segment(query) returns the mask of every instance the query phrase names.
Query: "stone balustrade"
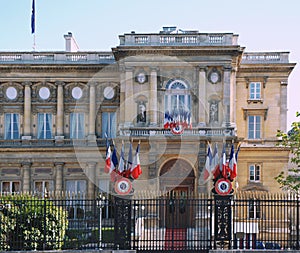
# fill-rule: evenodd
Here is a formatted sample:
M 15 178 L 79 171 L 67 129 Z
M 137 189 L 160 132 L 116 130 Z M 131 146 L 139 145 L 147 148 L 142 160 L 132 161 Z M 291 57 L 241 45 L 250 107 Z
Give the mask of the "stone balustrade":
M 110 52 L 96 52 L 98 53 L 90 52 L 78 52 L 74 53 L 56 52 L 15 52 L 17 53 L 9 52 L 0 52 L 0 63 L 5 64 L 5 63 L 12 64 L 20 64 L 24 63 L 24 64 L 28 63 L 33 64 L 47 64 L 51 63 L 58 64 L 106 64 L 113 63 L 115 60 L 113 54 Z

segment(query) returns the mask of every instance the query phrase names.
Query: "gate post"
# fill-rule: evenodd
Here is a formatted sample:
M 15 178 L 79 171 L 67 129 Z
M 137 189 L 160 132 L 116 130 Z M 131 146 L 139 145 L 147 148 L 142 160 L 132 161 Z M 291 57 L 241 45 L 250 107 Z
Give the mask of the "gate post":
M 214 197 L 215 202 L 215 206 L 214 211 L 215 211 L 214 220 L 214 248 L 221 247 L 219 248 L 223 249 L 227 246 L 228 249 L 231 249 L 231 245 L 232 223 L 232 214 L 231 210 L 232 210 L 231 206 L 232 196 L 231 194 L 229 195 L 222 196 L 222 195 L 215 194 Z
M 114 210 L 115 208 L 114 217 L 114 232 L 115 248 L 118 249 L 123 250 L 127 250 L 131 249 L 131 212 L 132 208 L 131 204 L 131 200 L 128 196 L 124 197 L 120 197 L 116 196 L 115 199 L 115 203 Z

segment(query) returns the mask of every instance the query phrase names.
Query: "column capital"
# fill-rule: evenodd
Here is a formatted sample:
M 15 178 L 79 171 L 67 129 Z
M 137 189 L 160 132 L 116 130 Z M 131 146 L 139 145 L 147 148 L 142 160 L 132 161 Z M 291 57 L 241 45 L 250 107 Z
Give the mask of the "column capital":
M 26 87 L 30 87 L 32 84 L 32 82 L 28 81 L 23 82 L 21 83 Z
M 25 168 L 30 168 L 32 164 L 31 162 L 23 162 L 22 161 L 21 166 Z
M 228 71 L 226 72 L 231 72 L 233 69 L 231 65 L 224 65 L 223 67 L 223 71 L 225 72 Z
M 64 86 L 65 84 L 65 82 L 61 81 L 55 81 L 55 84 L 58 86 Z
M 150 67 L 150 71 L 153 72 L 158 72 L 160 68 L 158 67 Z
M 207 72 L 208 71 L 208 67 L 207 66 L 199 65 L 200 66 L 196 66 L 196 70 L 198 70 L 200 72 Z
M 56 167 L 60 167 L 64 166 L 65 163 L 63 162 L 55 162 L 54 165 Z

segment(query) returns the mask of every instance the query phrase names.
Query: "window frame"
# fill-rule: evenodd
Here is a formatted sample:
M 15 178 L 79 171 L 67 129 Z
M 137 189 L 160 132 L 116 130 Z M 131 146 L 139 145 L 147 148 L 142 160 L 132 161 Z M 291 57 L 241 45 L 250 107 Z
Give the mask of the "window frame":
M 261 180 L 261 164 L 253 163 L 255 164 L 249 164 L 248 169 L 249 173 L 249 177 L 248 178 L 249 182 L 260 182 Z M 250 174 L 252 174 L 251 172 L 253 171 L 253 175 Z M 250 178 L 253 177 L 253 179 Z
M 13 140 L 20 139 L 20 115 L 21 114 L 12 112 L 12 113 L 9 112 L 4 114 L 4 139 L 9 140 Z M 9 122 L 10 123 L 6 122 L 8 117 L 10 117 Z M 16 121 L 15 123 L 14 119 L 16 115 Z M 9 128 L 8 130 L 7 127 Z M 9 131 L 10 128 L 11 130 Z M 15 133 L 16 131 L 16 135 Z M 18 129 L 15 129 L 16 128 Z
M 37 118 L 37 139 L 52 139 L 53 137 L 53 114 L 51 113 L 47 113 L 39 112 Z M 43 117 L 42 122 L 40 122 L 40 117 Z M 40 130 L 40 128 L 41 127 L 44 129 Z M 47 134 L 51 133 L 50 134 L 50 135 Z M 48 128 L 50 129 L 47 129 Z
M 86 134 L 85 133 L 85 113 L 83 112 L 74 112 L 70 113 L 70 139 L 84 139 Z M 82 118 L 82 120 L 79 118 L 83 117 Z M 80 131 L 79 128 L 82 128 Z M 72 118 L 75 117 L 75 119 Z M 72 125 L 75 124 L 75 126 Z M 80 122 L 82 121 L 82 123 Z
M 117 115 L 116 111 L 103 111 L 101 114 L 101 133 L 102 138 L 116 138 L 117 132 Z M 105 119 L 106 117 L 107 114 L 107 119 Z
M 1 192 L 4 193 L 11 193 L 9 194 L 17 193 L 21 192 L 21 182 L 17 180 L 13 181 L 15 180 L 9 181 L 11 180 L 3 180 L 5 181 L 1 181 Z M 9 191 L 3 191 L 3 184 L 5 183 L 9 183 Z M 13 191 L 13 186 L 15 183 L 18 184 L 18 191 Z
M 261 115 L 248 115 L 247 120 L 247 136 L 249 140 L 261 140 L 262 138 L 262 127 L 263 119 Z M 257 129 L 258 120 L 256 119 L 259 119 L 259 129 Z M 250 118 L 252 118 L 253 116 L 253 123 L 250 122 Z M 251 130 L 250 124 L 253 125 L 253 130 Z M 253 134 L 251 134 L 252 132 Z M 259 137 L 258 135 L 259 133 Z M 251 136 L 253 135 L 253 137 Z
M 247 98 L 251 101 L 261 101 L 262 99 L 262 84 L 263 83 L 255 81 L 257 82 L 250 82 L 249 85 L 249 98 Z M 258 87 L 259 85 L 259 92 L 257 92 L 257 87 L 258 89 L 257 85 Z M 252 96 L 253 94 L 253 98 Z M 253 86 L 255 87 L 252 87 Z

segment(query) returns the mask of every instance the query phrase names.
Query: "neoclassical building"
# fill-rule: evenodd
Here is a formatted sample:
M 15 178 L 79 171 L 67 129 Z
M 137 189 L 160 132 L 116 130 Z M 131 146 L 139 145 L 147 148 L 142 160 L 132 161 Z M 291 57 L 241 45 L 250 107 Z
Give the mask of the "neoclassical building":
M 140 140 L 140 155 L 142 175 L 132 183 L 136 190 L 172 190 L 181 193 L 210 191 L 211 182 L 203 183 L 203 172 L 208 144 L 217 145 L 220 152 L 224 143 L 228 157 L 231 145 L 241 143 L 238 159 L 238 174 L 233 185 L 236 191 L 261 190 L 275 193 L 279 188 L 274 177 L 288 166 L 289 151 L 276 146 L 276 133 L 278 129 L 285 131 L 287 122 L 287 89 L 289 76 L 295 65 L 289 62 L 289 52 L 247 52 L 244 46 L 239 45 L 237 33 L 202 33 L 198 31 L 185 31 L 172 27 L 164 27 L 159 33 L 126 33 L 119 36 L 119 45 L 106 52 L 93 52 L 79 51 L 71 33 L 65 35 L 66 51 L 32 52 L 0 52 L 0 191 L 5 192 L 28 191 L 40 192 L 49 191 L 80 191 L 93 198 L 99 191 L 110 191 L 113 187 L 108 174 L 104 173 L 106 135 L 116 149 L 119 158 L 123 141 L 126 159 L 131 141 L 134 150 Z M 180 127 L 174 127 L 173 122 L 181 122 Z

